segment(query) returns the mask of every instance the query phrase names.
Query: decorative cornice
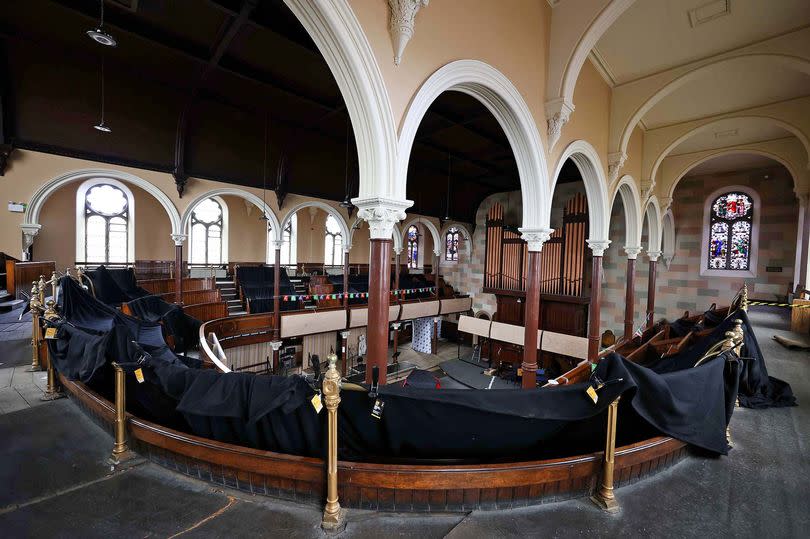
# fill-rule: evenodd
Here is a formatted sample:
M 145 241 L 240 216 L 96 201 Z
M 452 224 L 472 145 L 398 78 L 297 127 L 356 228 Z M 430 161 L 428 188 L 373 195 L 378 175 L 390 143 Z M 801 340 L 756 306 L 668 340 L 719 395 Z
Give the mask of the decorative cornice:
M 536 229 L 520 228 L 521 236 L 522 239 L 527 242 L 529 252 L 541 252 L 544 243 L 549 240 L 550 236 L 554 229 Z
M 429 0 L 388 0 L 390 14 L 389 23 L 389 29 L 394 50 L 394 61 L 396 65 L 400 64 L 404 51 L 414 32 L 414 25 L 416 15 L 421 8 L 429 6 Z
M 600 257 L 604 255 L 604 251 L 608 248 L 611 242 L 610 240 L 586 240 L 588 247 L 592 250 L 593 256 L 598 256 Z
M 647 254 L 648 257 L 651 262 L 654 262 L 658 260 L 662 253 L 662 251 L 648 251 Z
M 556 143 L 560 138 L 563 126 L 569 121 L 570 115 L 575 109 L 574 104 L 566 101 L 563 97 L 545 102 L 545 108 L 547 123 L 547 127 L 549 150 L 553 148 Z
M 171 234 L 171 237 L 175 244 L 175 246 L 182 246 L 187 238 L 188 236 L 185 234 Z
M 614 182 L 618 179 L 619 173 L 625 164 L 627 157 L 626 153 L 620 151 L 608 154 L 608 161 L 609 165 L 608 172 L 608 178 L 610 183 Z
M 370 231 L 370 239 L 377 239 L 390 240 L 393 234 L 394 226 L 406 217 L 405 209 L 409 208 L 413 203 L 407 200 L 396 200 L 377 197 L 372 197 L 363 199 L 359 198 L 352 199 L 352 203 L 359 209 L 358 213 L 358 217 L 368 222 Z
M 625 246 L 624 249 L 628 259 L 635 260 L 639 254 L 643 251 L 643 247 L 637 246 L 631 247 Z

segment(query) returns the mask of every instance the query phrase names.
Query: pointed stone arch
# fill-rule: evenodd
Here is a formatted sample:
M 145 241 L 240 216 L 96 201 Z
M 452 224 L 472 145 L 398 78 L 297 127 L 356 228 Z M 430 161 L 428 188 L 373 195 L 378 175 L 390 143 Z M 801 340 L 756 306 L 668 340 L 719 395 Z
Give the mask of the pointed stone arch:
M 239 188 L 219 188 L 204 193 L 195 198 L 186 208 L 183 213 L 180 225 L 181 234 L 186 234 L 192 213 L 199 204 L 208 198 L 226 196 L 233 196 L 242 198 L 257 207 L 264 214 L 275 237 L 279 238 L 281 228 L 277 216 L 263 200 L 254 194 Z
M 278 229 L 276 240 L 282 242 L 282 231 L 292 217 L 294 215 L 303 208 L 314 207 L 324 211 L 335 218 L 341 230 L 341 236 L 350 242 L 351 236 L 351 231 L 344 217 L 335 207 L 320 201 L 313 200 L 300 203 L 289 210 L 283 219 Z M 352 247 L 349 243 L 348 248 Z
M 440 244 L 443 252 L 445 248 L 444 240 L 450 227 L 456 227 L 464 238 L 464 244 L 467 256 L 471 261 L 474 245 L 472 239 L 472 235 L 464 224 L 456 222 L 447 222 L 442 228 L 440 234 L 441 241 Z
M 403 224 L 400 235 L 400 240 L 403 240 L 405 235 L 411 225 L 416 225 L 424 227 L 430 232 L 433 242 L 433 251 L 434 255 L 441 256 L 441 237 L 437 228 L 430 220 L 420 217 L 412 217 Z

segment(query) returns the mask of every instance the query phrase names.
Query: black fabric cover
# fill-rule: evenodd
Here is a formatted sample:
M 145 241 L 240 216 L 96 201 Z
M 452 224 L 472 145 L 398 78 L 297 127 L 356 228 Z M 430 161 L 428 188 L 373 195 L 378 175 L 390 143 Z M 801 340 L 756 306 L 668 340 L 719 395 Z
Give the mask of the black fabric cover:
M 166 333 L 174 338 L 175 350 L 182 351 L 192 348 L 197 341 L 201 321 L 185 314 L 180 306 L 169 303 L 160 298 L 150 295 L 129 302 L 128 306 L 136 317 L 142 320 L 161 323 Z
M 657 373 L 666 373 L 690 368 L 716 343 L 723 339 L 726 332 L 734 328 L 736 319 L 741 319 L 743 323 L 744 343 L 739 371 L 739 401 L 741 406 L 752 408 L 795 406 L 796 400 L 788 383 L 768 375 L 765 360 L 746 312 L 740 308 L 721 320 L 715 313 L 713 321 L 719 320 L 710 334 L 699 340 L 688 349 L 678 354 L 656 361 L 648 366 Z
M 631 405 L 632 412 L 646 424 L 646 430 L 662 433 L 716 453 L 725 454 L 726 400 L 724 381 L 724 361 L 710 362 L 701 367 L 662 375 L 628 361 L 616 354 L 611 354 L 598 365 L 594 375 L 609 383 L 599 391 L 599 400 L 595 405 L 585 393 L 588 383 L 525 391 L 503 390 L 476 391 L 448 389 L 439 391 L 395 386 L 380 387 L 378 398 L 385 404 L 379 420 L 371 415 L 376 399 L 361 391 L 344 391 L 339 409 L 339 438 L 344 458 L 489 459 L 517 456 L 529 457 L 542 455 L 546 443 L 569 448 L 575 440 L 566 439 L 571 426 L 603 415 L 610 402 L 620 395 Z M 626 406 L 618 419 L 620 424 L 628 414 Z M 600 442 L 599 437 L 590 432 L 590 437 Z

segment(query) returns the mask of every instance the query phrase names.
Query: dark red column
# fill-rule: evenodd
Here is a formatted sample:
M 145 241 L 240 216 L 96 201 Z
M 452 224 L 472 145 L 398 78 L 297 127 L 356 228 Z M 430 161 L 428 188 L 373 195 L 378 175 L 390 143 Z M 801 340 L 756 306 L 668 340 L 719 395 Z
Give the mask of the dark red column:
M 372 369 L 375 365 L 379 367 L 379 384 L 385 384 L 386 380 L 389 306 L 390 284 L 390 264 L 392 239 L 370 239 L 371 251 L 369 273 L 369 290 L 367 340 L 367 358 L 366 383 L 372 383 Z
M 526 286 L 526 299 L 524 307 L 524 344 L 522 368 L 522 389 L 532 389 L 536 387 L 536 373 L 538 366 L 537 362 L 538 352 L 538 336 L 540 305 L 540 283 L 541 251 L 528 251 Z
M 438 300 L 439 296 L 439 279 L 440 259 L 441 255 L 439 254 L 435 256 L 434 272 L 435 276 L 435 296 Z
M 433 321 L 432 335 L 431 342 L 431 353 L 436 356 L 437 353 L 438 329 L 438 322 L 439 318 L 434 316 Z
M 273 336 L 274 340 L 278 340 L 280 336 L 280 261 L 281 251 L 280 247 L 275 249 L 274 272 L 274 298 L 273 302 L 274 322 Z
M 626 290 L 624 328 L 624 339 L 631 339 L 633 334 L 634 316 L 634 307 L 635 297 L 634 293 L 635 287 L 635 256 L 632 257 L 628 256 L 627 263 Z
M 603 250 L 594 249 L 594 254 L 592 258 L 592 272 L 591 293 L 589 309 L 588 354 L 588 361 L 595 362 L 599 353 L 600 343 L 600 323 L 601 301 L 601 288 L 603 276 L 602 257 Z
M 347 330 L 341 332 L 341 358 L 342 362 L 341 369 L 341 373 L 344 378 L 346 377 L 348 370 L 348 338 L 351 333 Z
M 183 242 L 175 245 L 175 273 L 174 277 L 175 283 L 175 303 L 179 305 L 182 303 L 182 283 L 183 275 L 182 277 L 183 257 Z
M 349 253 L 344 251 L 343 268 L 343 304 L 344 310 L 348 310 L 348 292 L 349 284 L 348 286 L 349 278 Z M 348 318 L 347 321 L 348 324 Z
M 657 272 L 658 253 L 650 252 L 648 284 L 648 290 L 646 320 L 645 328 L 651 328 L 654 322 L 655 299 Z

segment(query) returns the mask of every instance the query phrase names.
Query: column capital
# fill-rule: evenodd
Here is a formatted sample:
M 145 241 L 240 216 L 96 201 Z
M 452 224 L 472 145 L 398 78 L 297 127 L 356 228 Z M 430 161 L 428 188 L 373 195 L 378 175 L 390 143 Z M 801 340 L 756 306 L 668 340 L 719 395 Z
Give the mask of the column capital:
M 564 98 L 556 98 L 545 102 L 545 110 L 547 121 L 548 144 L 550 150 L 554 146 L 559 139 L 564 125 L 569 121 L 570 115 L 575 109 L 575 105 Z
M 393 249 L 393 253 L 397 256 L 398 256 L 402 253 L 403 249 L 401 247 L 399 248 L 394 247 Z
M 652 262 L 656 262 L 661 255 L 663 251 L 648 251 L 647 255 L 650 261 Z
M 185 234 L 171 234 L 171 237 L 174 242 L 175 246 L 182 246 L 187 238 L 188 236 Z
M 406 217 L 405 210 L 412 206 L 413 202 L 408 200 L 396 200 L 379 197 L 359 198 L 352 199 L 352 203 L 359 209 L 358 213 L 358 217 L 368 222 L 370 231 L 370 239 L 375 239 L 390 240 L 393 235 L 394 225 Z
M 271 244 L 274 250 L 281 250 L 283 246 L 284 242 L 279 240 L 271 240 Z
M 586 240 L 588 246 L 592 251 L 594 256 L 598 256 L 600 257 L 604 255 L 604 251 L 608 248 L 611 242 L 610 240 L 592 240 L 588 239 L 590 240 Z
M 439 257 L 443 254 L 442 253 L 441 249 L 435 249 L 433 252 L 434 256 Z
M 635 260 L 639 254 L 643 251 L 643 248 L 639 246 L 625 246 L 624 249 L 628 259 L 632 259 Z
M 278 352 L 281 347 L 283 343 L 282 341 L 271 341 L 270 344 L 274 352 Z
M 541 252 L 544 243 L 549 240 L 553 229 L 543 228 L 519 228 L 523 240 L 527 242 L 529 252 Z
M 350 336 L 350 330 L 340 331 L 341 337 L 343 339 L 348 339 L 349 335 Z
M 399 330 L 401 326 L 401 323 L 400 322 L 396 322 L 392 323 L 393 330 Z
M 344 244 L 343 247 L 343 253 L 345 254 L 349 254 L 350 250 L 351 250 L 352 246 L 351 244 Z
M 608 153 L 608 174 L 611 185 L 618 179 L 620 170 L 623 168 L 627 158 L 627 154 L 621 151 Z

